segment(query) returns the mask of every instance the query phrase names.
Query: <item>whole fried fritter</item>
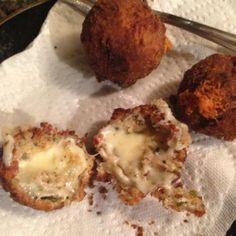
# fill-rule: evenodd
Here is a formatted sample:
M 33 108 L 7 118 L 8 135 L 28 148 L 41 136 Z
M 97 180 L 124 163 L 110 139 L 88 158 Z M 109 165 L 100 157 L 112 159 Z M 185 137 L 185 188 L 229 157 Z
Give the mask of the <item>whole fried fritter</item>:
M 149 8 L 147 4 L 140 0 L 98 0 L 87 16 L 84 22 L 81 36 L 81 40 L 87 52 L 90 63 L 95 72 L 98 81 L 107 80 L 113 81 L 123 87 L 129 86 L 133 84 L 139 79 L 144 77 L 159 65 L 164 52 L 170 45 L 168 41 L 165 37 L 165 27 L 160 18 Z
M 0 160 L 0 177 L 2 181 L 3 188 L 10 193 L 11 197 L 16 201 L 27 206 L 40 210 L 50 211 L 64 206 L 69 204 L 74 200 L 82 200 L 85 195 L 84 188 L 88 183 L 93 165 L 93 159 L 86 151 L 82 140 L 72 131 L 60 131 L 47 123 L 42 123 L 40 127 L 29 127 L 25 128 L 21 127 L 10 130 L 4 134 L 3 154 Z
M 102 159 L 98 167 L 98 171 L 100 180 L 106 179 L 109 176 L 115 185 L 121 199 L 126 204 L 135 205 L 148 194 L 151 194 L 159 199 L 166 208 L 171 208 L 177 211 L 188 211 L 198 216 L 202 216 L 205 212 L 204 205 L 201 197 L 194 191 L 189 191 L 185 190 L 180 179 L 181 175 L 181 171 L 187 154 L 186 150 L 191 141 L 187 126 L 179 122 L 173 117 L 167 103 L 160 99 L 150 104 L 140 106 L 130 109 L 116 109 L 113 114 L 111 120 L 108 125 L 101 129 L 98 134 L 94 137 L 94 144 Z
M 195 65 L 185 73 L 183 80 L 180 85 L 176 98 L 176 113 L 179 119 L 187 124 L 192 129 L 210 136 L 227 140 L 232 140 L 236 138 L 236 57 L 227 55 L 214 54 L 201 61 Z

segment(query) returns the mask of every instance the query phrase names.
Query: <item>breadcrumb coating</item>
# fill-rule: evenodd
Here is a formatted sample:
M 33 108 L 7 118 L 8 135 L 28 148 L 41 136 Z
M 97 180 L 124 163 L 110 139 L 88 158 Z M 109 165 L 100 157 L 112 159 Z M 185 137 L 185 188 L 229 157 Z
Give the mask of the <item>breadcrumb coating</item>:
M 165 36 L 165 27 L 159 16 L 152 11 L 144 1 L 138 0 L 98 0 L 95 5 L 86 17 L 82 29 L 81 40 L 88 55 L 89 61 L 97 77 L 98 81 L 109 80 L 123 87 L 127 87 L 133 84 L 138 80 L 146 76 L 159 65 L 163 54 L 171 48 L 171 43 Z

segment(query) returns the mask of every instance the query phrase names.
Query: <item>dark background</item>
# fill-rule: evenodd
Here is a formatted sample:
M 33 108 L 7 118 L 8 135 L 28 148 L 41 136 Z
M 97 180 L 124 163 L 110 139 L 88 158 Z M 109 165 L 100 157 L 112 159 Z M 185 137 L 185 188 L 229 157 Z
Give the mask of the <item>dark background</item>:
M 17 16 L 1 26 L 0 27 L 0 63 L 7 58 L 25 49 L 28 44 L 36 37 L 41 27 L 41 26 L 49 11 L 56 1 L 57 0 L 52 0 L 44 4 L 36 7 Z
M 25 49 L 32 40 L 36 37 L 39 32 L 42 25 L 50 9 L 54 4 L 57 0 L 52 0 L 44 4 L 36 7 L 32 9 L 17 16 L 1 26 L 0 27 L 0 64 L 4 60 L 13 55 Z M 226 236 L 236 236 L 236 220 L 226 234 Z

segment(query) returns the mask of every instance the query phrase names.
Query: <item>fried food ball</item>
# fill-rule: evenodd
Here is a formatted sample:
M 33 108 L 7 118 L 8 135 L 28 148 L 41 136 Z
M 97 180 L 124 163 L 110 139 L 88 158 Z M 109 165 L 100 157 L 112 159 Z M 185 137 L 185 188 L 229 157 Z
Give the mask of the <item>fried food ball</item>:
M 109 80 L 114 82 L 125 88 L 133 84 L 139 79 L 144 77 L 159 65 L 165 50 L 170 47 L 170 43 L 165 37 L 165 27 L 160 18 L 149 8 L 147 4 L 140 0 L 98 0 L 87 16 L 83 24 L 81 40 L 87 52 L 90 63 L 97 77 L 98 81 Z
M 232 140 L 236 138 L 236 57 L 227 55 L 214 54 L 199 62 L 186 72 L 179 88 L 176 99 L 176 113 L 179 119 L 187 124 L 192 129 L 210 136 L 227 140 Z
M 103 128 L 99 132 L 94 138 L 94 144 L 102 159 L 97 169 L 99 178 L 101 180 L 110 178 L 114 184 L 121 199 L 126 204 L 131 205 L 135 205 L 148 194 L 151 194 L 159 199 L 166 208 L 171 208 L 177 211 L 187 211 L 201 217 L 205 212 L 204 205 L 201 197 L 199 197 L 195 191 L 190 191 L 185 190 L 180 179 L 182 167 L 187 155 L 187 147 L 190 145 L 191 139 L 186 125 L 181 123 L 174 118 L 166 102 L 160 99 L 155 101 L 151 104 L 143 105 L 127 110 L 119 108 L 115 110 L 109 123 Z
M 17 202 L 35 209 L 47 211 L 57 209 L 69 204 L 74 200 L 81 201 L 85 195 L 84 188 L 87 184 L 92 173 L 93 159 L 87 152 L 84 145 L 83 140 L 78 137 L 73 131 L 61 131 L 47 123 L 42 123 L 40 127 L 20 127 L 7 131 L 4 135 L 3 150 L 3 154 L 0 160 L 0 177 L 2 181 L 3 188 L 10 193 L 11 197 Z

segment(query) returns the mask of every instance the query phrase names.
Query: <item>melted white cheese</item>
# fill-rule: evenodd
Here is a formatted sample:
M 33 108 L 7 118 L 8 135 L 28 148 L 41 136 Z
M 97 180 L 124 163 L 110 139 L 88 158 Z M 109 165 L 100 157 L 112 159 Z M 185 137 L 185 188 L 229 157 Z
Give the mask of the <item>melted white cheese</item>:
M 106 160 L 105 167 L 107 171 L 115 175 L 121 181 L 125 183 L 130 185 L 134 185 L 141 191 L 146 194 L 151 191 L 157 186 L 169 186 L 176 177 L 173 173 L 169 173 L 159 169 L 150 163 L 144 164 L 143 159 L 145 152 L 148 148 L 153 142 L 153 137 L 146 134 L 138 133 L 128 133 L 122 129 L 118 129 L 118 130 L 111 126 L 109 126 L 104 129 L 103 138 L 104 151 L 102 153 Z M 149 175 L 145 175 L 146 172 Z
M 119 161 L 122 166 L 127 166 L 127 164 L 131 164 L 134 160 L 134 162 L 141 158 L 145 150 L 145 145 L 146 145 L 151 141 L 151 137 L 136 133 L 128 133 L 124 130 L 121 129 L 117 130 L 112 129 L 111 132 L 107 133 L 106 140 L 106 144 L 108 145 L 109 151 L 113 152 L 116 156 L 121 157 L 123 158 L 119 160 Z
M 45 150 L 30 153 L 25 153 L 19 162 L 19 166 L 18 173 L 16 177 L 22 187 L 33 196 L 56 196 L 65 197 L 73 192 L 77 187 L 79 183 L 79 178 L 83 173 L 89 166 L 88 157 L 84 150 L 80 147 L 76 145 L 73 139 L 66 139 L 54 144 Z
M 99 151 L 104 160 L 103 166 L 107 172 L 115 176 L 124 185 L 136 187 L 142 192 L 146 194 L 153 191 L 157 187 L 163 187 L 170 188 L 173 180 L 177 178 L 177 175 L 164 170 L 160 165 L 155 164 L 157 159 L 160 161 L 164 161 L 176 156 L 175 151 L 177 151 L 187 147 L 190 143 L 190 137 L 188 133 L 188 127 L 176 120 L 172 114 L 170 109 L 165 101 L 160 99 L 153 102 L 153 103 L 165 116 L 164 120 L 160 121 L 160 124 L 169 125 L 169 121 L 176 126 L 178 130 L 175 134 L 175 136 L 168 140 L 168 144 L 169 148 L 166 150 L 162 149 L 157 140 L 155 140 L 153 136 L 143 133 L 128 133 L 125 128 L 121 127 L 117 128 L 113 127 L 112 124 L 102 129 L 101 134 L 103 136 Z M 155 147 L 159 149 L 158 153 L 155 151 Z M 147 155 L 151 155 L 150 159 Z M 151 149 L 148 147 L 154 147 Z
M 86 160 L 84 156 L 84 151 L 73 142 L 71 140 L 69 145 L 65 147 L 65 141 L 63 141 L 53 145 L 47 149 L 39 152 L 29 154 L 25 154 L 27 157 L 19 162 L 19 172 L 21 175 L 22 180 L 26 181 L 30 180 L 38 175 L 43 172 L 54 172 L 60 173 L 64 171 L 69 165 L 74 164 L 72 165 L 80 164 L 78 168 L 82 169 L 86 168 Z M 74 156 L 78 158 L 78 160 L 74 160 L 70 156 Z M 80 163 L 78 162 L 80 159 Z
M 11 135 L 7 134 L 4 136 L 3 153 L 3 157 L 2 155 L 3 162 L 6 167 L 9 167 L 11 165 L 13 158 L 14 143 L 14 139 Z

